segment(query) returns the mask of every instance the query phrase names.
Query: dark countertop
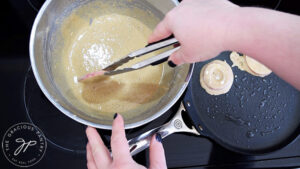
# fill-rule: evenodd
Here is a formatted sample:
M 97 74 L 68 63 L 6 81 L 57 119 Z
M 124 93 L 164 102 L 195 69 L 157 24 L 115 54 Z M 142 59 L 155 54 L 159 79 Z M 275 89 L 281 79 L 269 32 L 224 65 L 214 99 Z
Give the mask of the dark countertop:
M 0 90 L 1 96 L 1 111 L 0 136 L 2 137 L 4 133 L 10 126 L 19 122 L 29 122 L 26 112 L 24 101 L 24 80 L 30 66 L 28 48 L 30 31 L 36 12 L 31 6 L 35 5 L 38 9 L 44 0 L 30 0 L 26 1 L 13 0 L 3 1 L 0 8 L 2 24 L 0 29 L 3 33 L 0 42 L 0 64 L 1 86 Z M 245 156 L 231 152 L 219 146 L 208 139 L 185 134 L 173 134 L 163 140 L 168 167 L 171 168 L 245 168 L 300 167 L 300 141 L 299 136 L 294 142 L 282 149 L 269 154 L 258 156 Z M 46 154 L 42 160 L 36 165 L 30 168 L 37 169 L 44 168 L 42 169 L 53 168 L 59 169 L 68 168 L 86 168 L 85 151 L 66 151 L 48 141 L 48 146 Z M 153 127 L 158 126 L 168 121 L 176 108 L 173 108 L 157 120 L 152 123 L 127 132 L 129 138 L 133 137 Z M 295 1 L 288 1 L 282 0 L 277 10 L 300 14 L 300 8 Z M 277 5 L 274 1 L 264 0 L 232 0 L 238 4 L 247 5 L 256 4 L 256 6 L 264 6 L 260 4 L 273 7 Z M 138 162 L 146 165 L 148 162 L 148 149 L 135 157 Z M 11 169 L 16 168 L 7 161 L 2 153 L 0 153 L 0 163 L 2 167 Z M 110 132 L 99 130 L 107 145 L 108 143 Z M 79 143 L 85 142 L 85 135 L 81 131 L 73 135 L 81 139 Z M 56 112 L 55 116 L 63 119 L 66 118 L 62 113 Z M 86 127 L 76 123 L 80 129 Z M 57 124 L 56 128 L 60 128 L 62 124 Z M 39 94 L 42 92 L 35 89 Z M 49 103 L 44 103 L 47 105 L 52 105 Z M 27 2 L 32 1 L 32 4 Z M 68 122 L 74 124 L 68 120 Z

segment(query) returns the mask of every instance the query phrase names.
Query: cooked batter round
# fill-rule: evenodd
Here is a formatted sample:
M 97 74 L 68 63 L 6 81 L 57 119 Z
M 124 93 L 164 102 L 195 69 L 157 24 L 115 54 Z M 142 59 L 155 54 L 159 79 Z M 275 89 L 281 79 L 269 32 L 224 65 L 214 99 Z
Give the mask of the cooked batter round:
M 227 93 L 230 89 L 232 85 L 233 81 L 233 73 L 230 67 L 225 61 L 215 60 L 207 64 L 201 69 L 200 76 L 200 83 L 202 87 L 206 90 L 206 92 L 212 95 L 218 95 Z
M 269 75 L 272 71 L 262 64 L 254 59 L 248 56 L 244 56 L 247 64 L 251 71 L 252 71 L 259 76 L 263 77 Z
M 245 71 L 255 76 L 265 77 L 265 76 L 269 75 L 272 71 L 265 66 L 259 62 L 250 57 L 245 55 L 241 56 L 236 52 L 232 52 L 230 55 L 230 58 L 233 63 L 232 67 L 237 66 L 240 70 Z

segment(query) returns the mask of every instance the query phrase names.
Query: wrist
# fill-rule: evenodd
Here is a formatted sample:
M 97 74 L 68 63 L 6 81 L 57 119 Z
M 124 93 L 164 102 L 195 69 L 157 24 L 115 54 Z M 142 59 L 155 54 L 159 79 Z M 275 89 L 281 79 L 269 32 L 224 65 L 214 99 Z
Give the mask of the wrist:
M 243 28 L 242 29 L 243 12 L 243 8 L 241 7 L 237 7 L 239 8 L 230 9 L 223 17 L 221 21 L 223 24 L 223 28 L 221 43 L 222 51 L 229 51 L 227 50 L 233 51 L 237 50 L 239 48 L 238 45 L 241 38 L 240 35 Z

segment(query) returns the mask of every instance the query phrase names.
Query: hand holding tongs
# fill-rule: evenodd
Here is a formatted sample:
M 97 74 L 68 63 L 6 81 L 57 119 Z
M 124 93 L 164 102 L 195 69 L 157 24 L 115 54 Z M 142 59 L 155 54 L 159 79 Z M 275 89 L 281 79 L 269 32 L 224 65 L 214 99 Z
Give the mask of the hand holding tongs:
M 178 46 L 170 50 L 164 52 L 140 62 L 133 65 L 132 66 L 121 69 L 116 69 L 120 66 L 124 64 L 133 59 L 152 52 L 172 45 L 180 45 L 178 41 L 174 38 L 168 38 L 157 42 L 152 43 L 148 45 L 144 48 L 142 48 L 133 52 L 129 54 L 125 57 L 109 65 L 100 71 L 90 73 L 78 79 L 79 82 L 83 81 L 90 78 L 97 76 L 106 75 L 114 75 L 131 71 L 140 69 L 150 65 L 154 66 L 164 62 L 167 61 L 169 56 L 180 48 L 180 46 Z

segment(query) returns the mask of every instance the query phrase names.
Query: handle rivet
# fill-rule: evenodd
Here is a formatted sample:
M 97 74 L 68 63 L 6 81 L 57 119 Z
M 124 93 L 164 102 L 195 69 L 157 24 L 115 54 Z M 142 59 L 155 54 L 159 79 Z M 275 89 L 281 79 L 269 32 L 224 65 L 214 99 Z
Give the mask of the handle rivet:
M 203 129 L 201 125 L 198 126 L 201 131 L 203 131 Z
M 187 106 L 190 107 L 191 106 L 190 102 L 187 102 Z

